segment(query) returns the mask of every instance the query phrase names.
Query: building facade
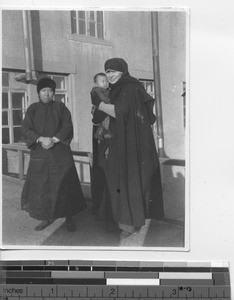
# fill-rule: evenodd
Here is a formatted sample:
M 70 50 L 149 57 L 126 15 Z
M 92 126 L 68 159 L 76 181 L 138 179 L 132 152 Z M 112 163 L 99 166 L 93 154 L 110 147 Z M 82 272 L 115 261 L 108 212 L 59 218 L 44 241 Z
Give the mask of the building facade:
M 64 102 L 71 111 L 74 125 L 74 138 L 72 144 L 73 150 L 86 151 L 92 151 L 92 132 L 90 91 L 93 85 L 93 77 L 96 73 L 104 71 L 103 67 L 106 60 L 112 57 L 122 57 L 128 62 L 130 74 L 140 79 L 149 92 L 153 92 L 152 34 L 151 29 L 151 12 L 145 11 L 34 11 L 26 12 L 28 30 L 29 60 L 32 72 L 32 81 L 26 82 L 20 75 L 25 72 L 27 62 L 25 56 L 25 41 L 23 12 L 15 10 L 5 10 L 2 14 L 2 69 L 2 140 L 3 144 L 21 144 L 20 125 L 27 107 L 38 99 L 36 88 L 36 83 L 39 78 L 46 76 L 53 78 L 57 82 L 56 100 Z M 185 155 L 184 147 L 185 127 L 185 103 L 182 96 L 184 83 L 186 79 L 186 16 L 184 12 L 159 12 L 159 50 L 162 105 L 165 153 L 168 158 L 184 159 Z

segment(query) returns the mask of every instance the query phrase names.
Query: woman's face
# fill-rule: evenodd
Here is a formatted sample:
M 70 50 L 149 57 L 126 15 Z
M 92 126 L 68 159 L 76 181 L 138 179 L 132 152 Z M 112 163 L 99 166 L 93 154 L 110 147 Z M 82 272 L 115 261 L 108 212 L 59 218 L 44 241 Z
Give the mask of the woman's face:
M 49 88 L 46 87 L 42 89 L 39 92 L 39 96 L 40 98 L 43 103 L 47 103 L 53 100 L 54 92 L 51 88 L 47 87 Z
M 122 72 L 113 70 L 109 70 L 106 72 L 109 83 L 113 84 L 117 82 L 121 77 L 123 74 Z

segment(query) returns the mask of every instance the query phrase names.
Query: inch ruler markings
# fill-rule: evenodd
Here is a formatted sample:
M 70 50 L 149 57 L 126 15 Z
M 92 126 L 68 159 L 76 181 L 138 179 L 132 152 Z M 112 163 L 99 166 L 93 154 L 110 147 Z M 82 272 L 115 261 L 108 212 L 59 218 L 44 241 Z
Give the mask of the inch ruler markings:
M 230 277 L 228 264 L 224 263 L 220 264 L 213 263 L 159 262 L 96 261 L 90 261 L 57 260 L 53 261 L 2 261 L 0 267 L 0 300 L 32 300 L 48 300 L 59 299 L 63 300 L 86 299 L 126 299 L 169 299 L 173 298 L 184 299 L 197 299 L 210 300 L 231 299 Z

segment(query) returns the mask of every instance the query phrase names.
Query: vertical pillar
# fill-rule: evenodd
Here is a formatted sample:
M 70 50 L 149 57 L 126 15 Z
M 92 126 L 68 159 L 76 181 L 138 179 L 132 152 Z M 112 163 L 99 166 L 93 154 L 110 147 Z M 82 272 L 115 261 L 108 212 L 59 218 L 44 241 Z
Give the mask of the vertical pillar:
M 19 174 L 19 179 L 22 180 L 23 180 L 24 176 L 24 172 L 23 159 L 23 152 L 22 150 L 18 150 L 18 158 Z
M 32 80 L 32 75 L 31 60 L 31 56 L 30 41 L 29 28 L 29 24 L 28 11 L 23 10 L 22 12 L 23 24 L 23 33 L 24 39 L 25 65 L 25 69 L 26 81 L 28 81 Z
M 151 12 L 151 17 L 152 39 L 152 47 L 153 69 L 154 78 L 155 94 L 155 98 L 156 114 L 157 130 L 158 152 L 160 158 L 161 158 L 165 156 L 164 149 L 164 139 L 163 126 L 162 107 L 161 92 L 160 73 L 159 52 L 159 43 L 158 22 L 158 12 L 153 11 L 155 12 Z

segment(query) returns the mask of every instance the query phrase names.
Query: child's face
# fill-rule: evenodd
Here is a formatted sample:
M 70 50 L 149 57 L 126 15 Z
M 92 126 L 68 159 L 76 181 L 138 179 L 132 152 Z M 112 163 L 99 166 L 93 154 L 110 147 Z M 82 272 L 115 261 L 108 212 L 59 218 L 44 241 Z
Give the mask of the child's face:
M 96 86 L 106 89 L 108 88 L 108 80 L 106 76 L 98 76 L 96 79 Z

